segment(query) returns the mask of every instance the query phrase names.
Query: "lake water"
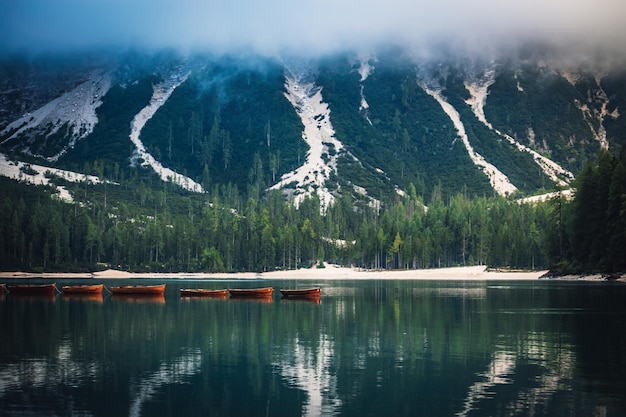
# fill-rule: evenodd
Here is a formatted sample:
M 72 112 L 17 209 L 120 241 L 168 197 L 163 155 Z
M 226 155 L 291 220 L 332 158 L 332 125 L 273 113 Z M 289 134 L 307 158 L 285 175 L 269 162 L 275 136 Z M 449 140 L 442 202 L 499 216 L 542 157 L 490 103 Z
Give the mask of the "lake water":
M 51 298 L 6 295 L 0 298 L 0 416 L 478 416 L 626 416 L 626 285 L 552 281 L 322 281 L 318 282 L 276 281 L 169 281 L 164 299 L 73 298 L 62 295 Z M 179 288 L 236 288 L 274 286 L 277 292 L 269 302 L 231 299 L 180 299 Z M 281 300 L 278 288 L 321 285 L 321 302 Z M 108 286 L 131 282 L 113 279 L 104 283 Z M 133 280 L 133 284 L 156 283 L 151 280 Z

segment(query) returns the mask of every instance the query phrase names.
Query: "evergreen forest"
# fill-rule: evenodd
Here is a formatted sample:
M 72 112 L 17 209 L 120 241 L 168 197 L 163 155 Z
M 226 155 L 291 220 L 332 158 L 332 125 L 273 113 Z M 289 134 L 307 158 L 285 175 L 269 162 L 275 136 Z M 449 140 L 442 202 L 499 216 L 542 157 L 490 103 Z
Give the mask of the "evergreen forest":
M 150 171 L 127 168 L 98 166 L 97 161 L 92 168 L 110 180 L 101 184 L 73 184 L 56 177 L 55 182 L 73 191 L 74 203 L 67 203 L 55 198 L 51 188 L 27 185 L 0 177 L 0 269 L 40 272 L 65 271 L 91 271 L 110 268 L 147 272 L 214 272 L 265 271 L 317 266 L 322 267 L 324 262 L 370 269 L 404 269 L 446 267 L 464 265 L 486 265 L 493 268 L 550 269 L 559 272 L 598 272 L 609 273 L 626 270 L 626 152 L 625 147 L 619 154 L 601 153 L 596 160 L 587 162 L 577 179 L 574 197 L 569 199 L 560 195 L 541 203 L 522 203 L 510 198 L 471 195 L 461 192 L 447 195 L 441 185 L 433 187 L 427 205 L 411 183 L 406 194 L 373 208 L 347 195 L 339 198 L 324 213 L 317 197 L 307 199 L 296 208 L 278 191 L 264 191 L 259 180 L 249 184 L 245 192 L 232 185 L 217 185 L 204 194 L 188 193 L 169 183 L 163 183 Z

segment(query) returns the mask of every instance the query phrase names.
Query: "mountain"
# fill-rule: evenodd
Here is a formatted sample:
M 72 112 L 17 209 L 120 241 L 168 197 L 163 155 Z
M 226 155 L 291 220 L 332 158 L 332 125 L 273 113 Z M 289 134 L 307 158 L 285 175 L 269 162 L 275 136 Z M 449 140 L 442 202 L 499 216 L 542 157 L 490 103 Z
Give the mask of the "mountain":
M 21 56 L 4 57 L 0 65 L 0 151 L 13 160 L 97 177 L 115 183 L 121 175 L 151 172 L 194 193 L 228 185 L 248 194 L 253 183 L 257 193 L 279 188 L 297 206 L 305 196 L 318 195 L 323 209 L 337 199 L 348 194 L 375 207 L 413 189 L 428 204 L 433 193 L 481 195 L 526 196 L 568 186 L 587 160 L 595 158 L 602 148 L 614 152 L 626 143 L 626 74 L 619 65 L 579 65 L 559 58 L 557 52 L 544 48 L 521 48 L 489 57 L 470 57 L 450 52 L 424 57 L 394 47 L 366 54 L 349 52 L 313 58 L 215 55 L 211 54 L 180 55 L 173 52 L 144 53 L 133 52 L 29 58 Z M 6 161 L 1 164 L 4 175 L 27 179 L 23 165 Z

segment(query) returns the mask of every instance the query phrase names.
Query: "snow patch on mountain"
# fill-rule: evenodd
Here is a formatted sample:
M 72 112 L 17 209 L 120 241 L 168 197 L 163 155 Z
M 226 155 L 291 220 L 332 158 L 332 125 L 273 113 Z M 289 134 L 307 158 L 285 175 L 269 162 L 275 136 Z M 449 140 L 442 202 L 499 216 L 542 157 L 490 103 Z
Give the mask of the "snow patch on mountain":
M 470 94 L 470 98 L 465 101 L 471 108 L 477 118 L 491 130 L 507 140 L 521 152 L 526 152 L 532 155 L 533 159 L 539 166 L 542 170 L 552 181 L 561 186 L 566 186 L 574 179 L 574 175 L 553 161 L 547 158 L 530 148 L 520 143 L 510 136 L 501 132 L 493 127 L 491 123 L 486 119 L 484 109 L 487 99 L 489 88 L 495 81 L 495 69 L 489 68 L 481 77 L 472 77 L 472 81 L 465 81 L 464 86 Z M 536 139 L 532 133 L 531 143 Z
M 294 205 L 298 206 L 305 197 L 315 194 L 319 196 L 321 208 L 325 210 L 334 200 L 332 192 L 327 188 L 326 183 L 332 172 L 336 171 L 338 155 L 344 148 L 342 143 L 335 138 L 335 132 L 330 119 L 330 110 L 328 104 L 323 101 L 322 88 L 317 86 L 312 81 L 308 81 L 305 74 L 292 72 L 288 70 L 285 76 L 285 97 L 291 103 L 302 122 L 304 126 L 302 137 L 309 147 L 304 163 L 295 170 L 283 175 L 278 183 L 274 184 L 270 189 L 282 189 L 288 192 L 292 192 Z
M 363 94 L 363 90 L 365 87 L 362 83 L 361 86 L 361 104 L 359 107 L 359 111 L 366 110 L 370 108 L 370 106 L 365 99 L 365 94 Z M 370 126 L 372 123 L 366 114 L 367 121 L 369 122 Z
M 50 177 L 55 176 L 70 182 L 87 182 L 93 184 L 97 184 L 101 182 L 98 177 L 64 170 L 16 161 L 10 161 L 4 154 L 0 154 L 0 175 L 30 184 L 39 185 L 55 186 L 58 191 L 60 199 L 69 202 L 73 201 L 71 194 L 65 187 L 52 184 Z
M 33 155 L 53 161 L 58 160 L 66 151 L 74 146 L 77 141 L 91 134 L 98 121 L 96 110 L 102 103 L 102 97 L 107 93 L 111 86 L 111 76 L 105 72 L 93 72 L 89 79 L 72 90 L 51 101 L 38 109 L 9 124 L 0 133 L 0 137 L 8 136 L 3 140 L 2 144 L 15 140 L 24 140 L 32 144 L 36 137 L 45 135 L 46 139 L 57 133 L 62 127 L 67 126 L 70 138 L 69 143 L 53 156 L 46 157 L 39 155 Z
M 425 92 L 430 95 L 437 101 L 453 123 L 457 130 L 460 138 L 474 164 L 480 168 L 487 176 L 493 189 L 500 195 L 505 196 L 513 193 L 518 189 L 509 180 L 507 176 L 499 170 L 493 165 L 486 161 L 484 157 L 475 151 L 471 145 L 458 111 L 449 103 L 445 99 L 441 93 L 441 87 L 437 88 L 435 80 L 419 80 L 418 83 Z
M 360 65 L 358 71 L 360 75 L 360 82 L 364 82 L 374 70 L 374 68 L 370 63 L 370 58 L 369 56 L 365 56 L 360 58 Z
M 486 118 L 484 111 L 488 94 L 489 87 L 495 83 L 495 69 L 490 68 L 480 77 L 476 78 L 472 81 L 467 81 L 463 84 L 470 94 L 470 98 L 465 101 L 472 109 L 472 110 L 478 119 L 480 121 L 491 129 L 493 128 Z
M 574 196 L 574 190 L 570 188 L 562 190 L 546 193 L 539 195 L 532 196 L 523 198 L 516 200 L 519 204 L 532 204 L 547 201 L 554 198 L 561 196 L 566 200 L 571 201 Z
M 364 112 L 364 117 L 371 126 L 373 124 L 369 118 L 367 110 L 369 109 L 369 105 L 365 98 L 364 91 L 364 87 L 363 83 L 369 76 L 373 72 L 374 68 L 369 62 L 369 57 L 365 57 L 360 59 L 360 65 L 358 71 L 360 75 L 360 92 L 361 100 L 359 110 Z
M 131 164 L 135 165 L 139 161 L 142 166 L 150 166 L 160 177 L 164 181 L 170 181 L 187 190 L 198 193 L 203 192 L 202 186 L 191 179 L 172 170 L 164 166 L 151 155 L 146 149 L 140 138 L 141 132 L 146 123 L 151 119 L 158 110 L 168 99 L 177 87 L 183 83 L 188 77 L 190 73 L 175 72 L 162 82 L 153 86 L 153 94 L 149 104 L 145 107 L 136 115 L 131 123 L 131 128 L 130 139 L 136 147 L 131 158 Z
M 519 75 L 517 71 L 514 74 L 514 78 L 516 81 L 516 87 L 519 92 L 524 92 L 524 90 L 520 83 L 519 79 Z

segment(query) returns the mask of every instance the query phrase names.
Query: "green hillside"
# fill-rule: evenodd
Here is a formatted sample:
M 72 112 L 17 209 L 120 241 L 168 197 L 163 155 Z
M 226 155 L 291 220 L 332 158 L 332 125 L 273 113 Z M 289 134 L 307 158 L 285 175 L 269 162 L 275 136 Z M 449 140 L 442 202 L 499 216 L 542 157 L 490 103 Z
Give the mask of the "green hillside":
M 565 270 L 599 270 L 612 272 L 623 265 L 603 242 L 621 243 L 624 209 L 622 184 L 625 135 L 626 77 L 623 71 L 567 74 L 538 61 L 504 58 L 485 64 L 450 58 L 427 63 L 392 50 L 364 58 L 348 53 L 286 63 L 274 58 L 202 55 L 183 57 L 173 53 L 127 54 L 101 64 L 80 64 L 72 81 L 70 65 L 59 65 L 58 87 L 50 74 L 34 77 L 32 71 L 46 65 L 33 65 L 19 78 L 25 62 L 1 63 L 6 90 L 0 103 L 3 127 L 86 81 L 86 68 L 97 68 L 111 76 L 112 84 L 96 111 L 98 121 L 92 133 L 69 148 L 69 123 L 50 137 L 50 126 L 32 126 L 15 139 L 7 140 L 11 132 L 2 132 L 0 151 L 14 159 L 100 176 L 102 184 L 71 183 L 67 179 L 51 178 L 52 183 L 66 187 L 73 196 L 71 204 L 57 200 L 51 187 L 35 187 L 2 177 L 0 191 L 0 269 L 50 270 L 89 270 L 111 267 L 140 271 L 261 271 L 313 266 L 323 261 L 368 268 L 413 268 L 484 264 L 498 267 L 545 268 L 556 266 Z M 268 188 L 305 163 L 309 149 L 303 138 L 304 123 L 286 96 L 286 68 L 319 88 L 340 148 L 324 143 L 323 163 L 338 155 L 336 171 L 316 166 L 317 172 L 331 172 L 323 186 L 332 192 L 335 203 L 325 207 L 314 194 L 294 207 L 282 191 Z M 599 217 L 581 200 L 518 205 L 515 198 L 555 190 L 555 185 L 528 153 L 520 151 L 496 130 L 508 135 L 582 177 L 574 186 L 581 186 L 607 213 Z M 155 88 L 178 79 L 182 81 L 145 124 L 140 137 L 148 152 L 163 165 L 202 184 L 205 193 L 192 193 L 163 180 L 152 170 L 132 158 L 135 150 L 130 138 L 131 121 L 152 101 Z M 437 93 L 458 113 L 472 148 L 505 175 L 520 191 L 509 198 L 498 197 L 486 174 L 473 163 L 450 118 L 422 82 L 437 85 Z M 493 130 L 479 120 L 468 103 L 467 81 L 496 68 L 488 93 L 484 113 Z M 586 239 L 582 227 L 588 222 L 594 223 L 595 237 Z M 605 131 L 609 153 L 601 153 L 598 136 Z M 363 81 L 359 70 L 365 58 L 372 69 Z M 57 162 L 34 155 L 50 156 L 65 151 Z M 37 95 L 38 83 L 50 84 Z

